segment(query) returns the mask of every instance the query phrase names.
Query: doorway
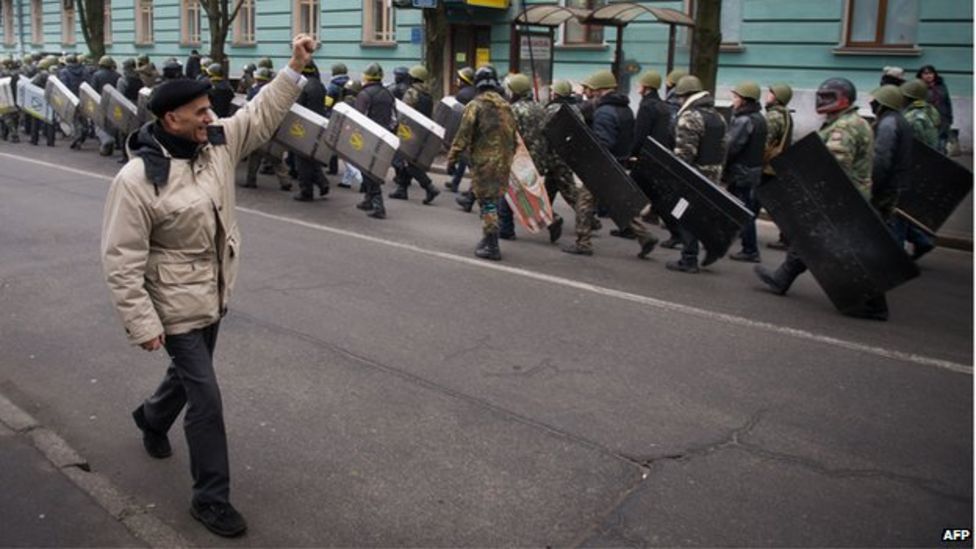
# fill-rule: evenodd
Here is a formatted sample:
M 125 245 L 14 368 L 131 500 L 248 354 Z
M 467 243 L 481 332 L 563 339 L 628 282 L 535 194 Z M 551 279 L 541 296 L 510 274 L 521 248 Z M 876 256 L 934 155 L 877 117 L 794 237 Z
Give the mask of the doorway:
M 491 26 L 487 25 L 459 24 L 452 24 L 450 30 L 450 56 L 447 64 L 449 73 L 445 79 L 449 84 L 450 95 L 457 93 L 457 71 L 466 66 L 475 69 L 482 65 L 491 63 Z

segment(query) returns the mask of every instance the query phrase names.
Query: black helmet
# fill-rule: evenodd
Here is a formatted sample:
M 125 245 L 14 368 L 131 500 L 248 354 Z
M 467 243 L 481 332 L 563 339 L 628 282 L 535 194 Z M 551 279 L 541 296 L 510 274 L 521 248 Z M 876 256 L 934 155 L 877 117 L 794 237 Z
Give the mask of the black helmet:
M 400 83 L 405 82 L 409 75 L 409 71 L 408 67 L 403 66 L 399 66 L 394 69 L 393 73 L 395 82 Z
M 847 108 L 853 104 L 856 98 L 856 89 L 853 83 L 849 79 L 836 77 L 828 79 L 821 84 L 816 93 L 816 111 L 821 114 L 838 112 Z
M 485 89 L 500 88 L 497 71 L 492 65 L 485 65 L 477 69 L 474 76 L 474 84 L 476 88 L 480 90 Z

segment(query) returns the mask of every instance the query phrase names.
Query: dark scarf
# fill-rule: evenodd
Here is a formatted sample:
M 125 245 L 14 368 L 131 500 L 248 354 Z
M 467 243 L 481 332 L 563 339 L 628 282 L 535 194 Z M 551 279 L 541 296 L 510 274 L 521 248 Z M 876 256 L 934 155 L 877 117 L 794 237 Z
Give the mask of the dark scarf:
M 178 136 L 173 135 L 165 131 L 158 122 L 149 127 L 151 134 L 168 153 L 174 158 L 188 160 L 194 158 L 201 148 L 199 144 L 194 141 L 188 140 Z

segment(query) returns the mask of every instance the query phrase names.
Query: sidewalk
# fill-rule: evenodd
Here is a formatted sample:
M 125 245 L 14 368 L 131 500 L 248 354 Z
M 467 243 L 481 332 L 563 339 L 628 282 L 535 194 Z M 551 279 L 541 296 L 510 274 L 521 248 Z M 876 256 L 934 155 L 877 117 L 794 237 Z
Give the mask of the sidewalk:
M 937 236 L 937 246 L 968 251 L 973 251 L 973 195 L 971 191 L 966 199 L 960 204 L 941 229 Z M 430 173 L 447 174 L 446 157 L 442 155 L 437 157 L 431 167 Z M 974 160 L 972 153 L 964 153 L 951 159 L 961 164 L 971 171 L 973 170 Z M 771 221 L 764 211 L 760 215 L 760 219 Z
M 0 546 L 56 547 L 73 546 L 109 547 L 184 546 L 185 542 L 145 510 L 136 508 L 102 476 L 89 470 L 89 465 L 60 436 L 38 424 L 34 419 L 0 394 L 0 482 L 5 494 L 0 501 L 0 514 L 3 518 L 0 530 Z

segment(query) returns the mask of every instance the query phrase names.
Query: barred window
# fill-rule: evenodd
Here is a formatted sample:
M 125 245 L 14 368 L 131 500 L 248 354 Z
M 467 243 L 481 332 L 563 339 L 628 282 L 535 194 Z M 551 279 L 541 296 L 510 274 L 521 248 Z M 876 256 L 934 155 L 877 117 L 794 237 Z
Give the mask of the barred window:
M 62 2 L 62 44 L 69 46 L 73 46 L 76 44 L 75 21 L 75 6 L 73 2 Z
M 294 9 L 294 29 L 296 33 L 306 33 L 317 39 L 319 34 L 319 4 L 318 0 L 295 0 Z
M 36 45 L 43 45 L 44 41 L 43 28 L 43 2 L 40 0 L 31 0 L 31 35 L 32 43 Z
M 240 9 L 234 23 L 234 39 L 233 43 L 236 45 L 255 45 L 256 21 L 255 4 L 254 0 L 242 0 Z
M 363 41 L 369 43 L 396 43 L 395 13 L 391 0 L 364 0 L 363 4 L 364 28 L 364 36 Z
M 153 24 L 154 26 L 153 0 L 137 0 L 136 5 L 136 44 L 143 45 L 151 45 L 154 41 L 154 33 Z
M 182 0 L 182 30 L 181 37 L 183 45 L 199 45 L 201 42 L 201 8 L 199 0 Z

